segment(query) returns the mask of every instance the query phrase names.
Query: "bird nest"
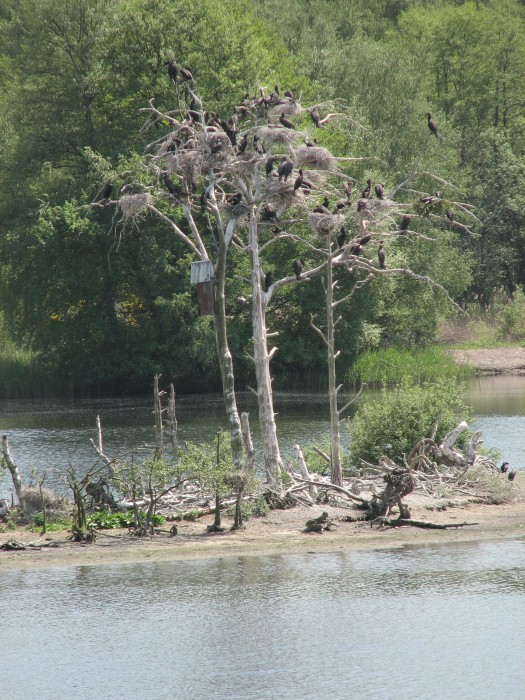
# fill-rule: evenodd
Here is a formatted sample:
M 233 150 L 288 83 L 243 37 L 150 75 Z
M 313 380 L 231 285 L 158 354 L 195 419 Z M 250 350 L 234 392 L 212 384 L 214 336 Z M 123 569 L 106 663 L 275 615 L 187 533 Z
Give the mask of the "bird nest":
M 288 116 L 294 116 L 299 114 L 303 112 L 304 110 L 299 103 L 294 101 L 288 98 L 287 101 L 276 105 L 271 107 L 268 112 L 270 117 L 279 117 L 283 113 Z
M 321 236 L 328 236 L 337 228 L 341 225 L 344 220 L 344 217 L 339 215 L 333 215 L 328 213 L 324 214 L 324 213 L 309 212 L 308 218 L 310 226 L 313 232 Z
M 337 160 L 330 152 L 330 151 L 322 147 L 315 147 L 302 146 L 296 150 L 296 167 L 300 168 L 306 166 L 319 170 L 323 170 L 332 171 L 337 169 Z
M 125 220 L 135 217 L 144 211 L 148 206 L 152 204 L 152 197 L 150 193 L 144 192 L 146 193 L 141 193 L 122 196 L 119 200 L 118 206 Z
M 286 210 L 295 204 L 299 204 L 304 202 L 304 193 L 300 190 L 294 191 L 294 181 L 283 182 L 279 182 L 277 178 L 266 180 L 266 185 L 264 193 L 264 198 L 275 206 L 277 210 L 282 211 Z
M 268 147 L 276 144 L 289 146 L 298 136 L 298 132 L 294 130 L 279 126 L 268 126 L 261 128 L 259 134 L 261 141 Z
M 188 182 L 194 182 L 200 175 L 205 161 L 203 153 L 199 150 L 193 149 L 191 150 L 184 150 L 179 153 L 177 157 L 176 167 L 172 171 Z

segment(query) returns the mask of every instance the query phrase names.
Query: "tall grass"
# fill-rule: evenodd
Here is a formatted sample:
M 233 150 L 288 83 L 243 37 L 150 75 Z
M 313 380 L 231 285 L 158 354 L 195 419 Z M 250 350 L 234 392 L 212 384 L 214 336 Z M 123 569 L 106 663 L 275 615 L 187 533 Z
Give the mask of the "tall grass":
M 370 384 L 389 384 L 398 383 L 406 378 L 416 381 L 422 381 L 445 377 L 454 378 L 466 378 L 475 374 L 475 369 L 468 365 L 457 365 L 443 349 L 434 347 L 412 351 L 393 348 L 366 352 L 358 358 L 347 374 L 348 383 L 364 382 Z
M 28 350 L 17 347 L 11 340 L 5 340 L 0 343 L 0 398 L 31 398 L 47 396 L 56 392 L 56 388 L 43 369 L 36 355 Z

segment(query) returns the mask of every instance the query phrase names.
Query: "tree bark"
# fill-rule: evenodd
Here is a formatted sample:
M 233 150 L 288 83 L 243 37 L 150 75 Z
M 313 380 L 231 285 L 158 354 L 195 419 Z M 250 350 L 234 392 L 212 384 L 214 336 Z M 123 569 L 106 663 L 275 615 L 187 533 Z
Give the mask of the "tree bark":
M 7 436 L 3 434 L 2 439 L 2 452 L 5 463 L 10 472 L 19 503 L 21 503 L 21 501 L 23 486 L 20 474 L 16 464 L 12 458 L 9 447 Z
M 259 257 L 258 228 L 256 209 L 252 207 L 249 225 L 249 247 L 251 258 L 252 300 L 253 358 L 255 367 L 260 428 L 265 468 L 266 480 L 271 488 L 280 488 L 281 482 L 282 461 L 279 448 L 273 403 L 270 368 L 270 361 L 275 349 L 269 354 L 268 349 L 268 340 L 265 315 L 267 304 L 271 295 L 271 291 L 263 291 L 261 285 L 262 275 Z
M 329 390 L 331 437 L 331 482 L 339 487 L 343 485 L 340 448 L 339 414 L 338 407 L 338 391 L 336 385 L 336 368 L 335 337 L 334 308 L 334 288 L 332 258 L 331 241 L 330 236 L 327 236 L 327 254 L 328 264 L 326 268 L 327 275 L 326 296 L 327 324 L 327 356 L 329 376 Z

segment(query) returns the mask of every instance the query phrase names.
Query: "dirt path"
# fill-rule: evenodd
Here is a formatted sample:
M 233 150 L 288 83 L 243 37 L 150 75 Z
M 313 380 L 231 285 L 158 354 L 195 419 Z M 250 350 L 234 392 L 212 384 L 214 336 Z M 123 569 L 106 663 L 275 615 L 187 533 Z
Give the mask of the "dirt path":
M 413 493 L 405 499 L 412 511 L 412 519 L 441 524 L 454 524 L 469 523 L 468 526 L 444 530 L 417 529 L 413 527 L 385 528 L 372 527 L 368 522 L 349 523 L 340 521 L 346 515 L 360 515 L 358 510 L 330 506 L 298 507 L 287 510 L 275 510 L 261 518 L 252 518 L 246 522 L 246 530 L 210 536 L 205 534 L 206 527 L 214 517 L 202 518 L 196 523 L 180 523 L 178 536 L 169 537 L 167 524 L 164 532 L 150 538 L 136 539 L 126 532 L 112 531 L 101 532 L 94 545 L 79 545 L 68 541 L 68 532 L 52 533 L 44 538 L 22 529 L 0 533 L 0 544 L 9 540 L 53 546 L 16 552 L 0 552 L 0 569 L 20 569 L 198 559 L 232 556 L 261 555 L 292 553 L 331 552 L 350 550 L 396 548 L 407 545 L 431 545 L 492 539 L 523 537 L 525 533 L 525 472 L 519 472 L 513 486 L 516 502 L 506 505 L 487 505 L 470 503 L 467 498 L 451 501 L 435 499 Z M 316 534 L 302 533 L 306 520 L 320 515 L 325 509 L 337 524 L 334 530 Z M 231 518 L 224 518 L 224 526 L 231 527 Z
M 457 363 L 466 363 L 471 365 L 483 372 L 518 374 L 525 374 L 525 348 L 499 348 L 495 349 L 455 350 L 449 352 Z

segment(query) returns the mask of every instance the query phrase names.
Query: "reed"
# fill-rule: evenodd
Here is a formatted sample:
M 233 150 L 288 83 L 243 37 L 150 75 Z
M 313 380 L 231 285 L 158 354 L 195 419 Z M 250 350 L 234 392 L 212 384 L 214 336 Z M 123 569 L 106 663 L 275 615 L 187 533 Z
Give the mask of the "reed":
M 404 379 L 408 378 L 416 382 L 445 377 L 462 379 L 475 375 L 475 369 L 468 365 L 457 365 L 444 349 L 433 347 L 413 351 L 394 348 L 366 352 L 359 357 L 350 369 L 346 378 L 349 383 L 362 382 L 373 385 L 381 385 L 398 383 Z

